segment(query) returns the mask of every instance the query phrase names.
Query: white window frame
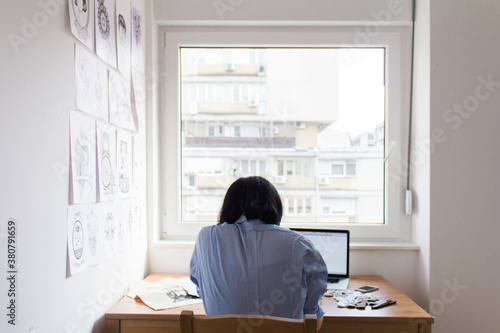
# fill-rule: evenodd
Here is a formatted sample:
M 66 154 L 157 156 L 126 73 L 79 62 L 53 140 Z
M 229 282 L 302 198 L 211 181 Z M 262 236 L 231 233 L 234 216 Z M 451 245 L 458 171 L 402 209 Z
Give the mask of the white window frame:
M 330 26 L 302 26 L 293 28 L 276 26 L 229 27 L 159 27 L 160 43 L 166 45 L 159 48 L 159 68 L 161 73 L 168 73 L 160 83 L 159 111 L 162 122 L 159 139 L 163 148 L 160 154 L 160 191 L 161 195 L 159 199 L 160 219 L 155 235 L 156 239 L 193 239 L 201 228 L 212 223 L 181 222 L 181 178 L 180 91 L 180 52 L 179 47 L 353 47 L 386 47 L 386 88 L 385 153 L 390 150 L 390 142 L 394 143 L 390 156 L 385 161 L 385 172 L 384 224 L 333 224 L 328 226 L 335 229 L 350 229 L 353 241 L 388 242 L 411 241 L 411 231 L 410 218 L 404 215 L 404 192 L 406 176 L 401 170 L 407 154 L 408 112 L 410 85 L 411 26 L 400 25 L 378 26 L 380 32 L 362 41 L 355 34 L 365 28 Z M 326 228 L 325 224 L 317 223 L 300 225 L 294 223 L 293 227 L 310 227 Z M 355 52 L 354 48 L 345 52 Z

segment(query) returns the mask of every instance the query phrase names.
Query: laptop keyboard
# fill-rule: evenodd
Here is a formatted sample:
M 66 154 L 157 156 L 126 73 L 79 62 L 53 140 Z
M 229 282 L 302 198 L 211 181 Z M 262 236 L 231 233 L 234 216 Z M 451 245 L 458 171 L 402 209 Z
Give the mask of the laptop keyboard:
M 339 278 L 327 278 L 327 283 L 337 283 L 339 282 Z

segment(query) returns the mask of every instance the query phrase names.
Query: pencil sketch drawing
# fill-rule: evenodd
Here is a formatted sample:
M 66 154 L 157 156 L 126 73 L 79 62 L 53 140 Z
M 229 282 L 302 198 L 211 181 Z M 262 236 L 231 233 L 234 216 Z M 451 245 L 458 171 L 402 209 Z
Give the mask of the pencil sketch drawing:
M 109 201 L 115 199 L 117 194 L 116 181 L 116 129 L 108 123 L 100 122 L 97 123 L 98 157 L 98 166 L 99 188 L 99 202 Z
M 116 68 L 116 52 L 115 29 L 115 21 L 114 17 L 115 9 L 115 0 L 95 0 L 95 37 L 96 51 L 97 55 L 110 65 Z
M 71 26 L 71 30 L 74 36 L 79 40 L 86 46 L 92 50 L 92 40 L 90 32 L 92 13 L 92 8 L 91 3 L 87 0 L 70 0 L 69 3 L 69 10 Z
M 95 121 L 80 113 L 72 111 L 70 117 L 71 122 L 70 126 L 71 142 L 71 161 L 72 183 L 72 192 L 73 203 L 81 203 L 86 202 L 91 203 L 96 202 L 96 148 L 95 139 L 96 135 L 95 128 Z
M 144 56 L 143 29 L 143 16 L 137 6 L 133 3 L 131 4 L 132 36 L 132 45 L 131 49 L 132 57 L 132 65 L 143 73 L 144 73 L 145 69 Z
M 108 83 L 107 70 L 106 66 L 102 63 L 88 51 L 79 45 L 75 43 L 75 86 L 76 108 L 80 110 L 102 119 L 108 120 Z
M 116 10 L 117 32 L 117 45 L 118 67 L 119 71 L 128 79 L 130 78 L 131 66 L 130 67 L 131 51 L 131 30 L 130 17 L 131 15 L 130 0 L 122 0 L 116 2 Z
M 135 130 L 135 124 L 131 110 L 130 82 L 123 77 L 122 75 L 115 71 L 110 71 L 109 80 L 109 102 L 110 100 L 109 108 L 110 122 L 118 126 L 128 129 Z

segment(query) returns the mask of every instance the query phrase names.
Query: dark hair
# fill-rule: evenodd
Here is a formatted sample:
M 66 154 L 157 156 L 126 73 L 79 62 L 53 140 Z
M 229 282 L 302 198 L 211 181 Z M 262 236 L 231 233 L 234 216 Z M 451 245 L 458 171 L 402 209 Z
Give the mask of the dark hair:
M 226 193 L 219 216 L 219 223 L 226 222 L 232 224 L 244 214 L 248 220 L 258 219 L 267 224 L 274 224 L 279 225 L 282 217 L 283 211 L 281 199 L 275 187 L 267 179 L 257 176 L 250 176 L 252 177 L 240 178 L 231 184 Z

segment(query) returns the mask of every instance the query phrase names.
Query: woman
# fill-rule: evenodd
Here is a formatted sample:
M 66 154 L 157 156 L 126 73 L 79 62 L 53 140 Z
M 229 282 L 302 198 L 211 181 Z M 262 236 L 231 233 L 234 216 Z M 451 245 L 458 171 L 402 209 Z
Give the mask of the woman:
M 274 186 L 264 178 L 255 176 L 237 179 L 228 189 L 221 209 L 218 224 L 203 228 L 198 235 L 190 266 L 190 278 L 197 286 L 207 315 L 234 314 L 259 314 L 289 318 L 302 319 L 305 314 L 316 314 L 319 319 L 325 314 L 318 303 L 326 290 L 327 268 L 321 256 L 308 239 L 293 231 L 279 226 L 283 211 L 280 197 Z

